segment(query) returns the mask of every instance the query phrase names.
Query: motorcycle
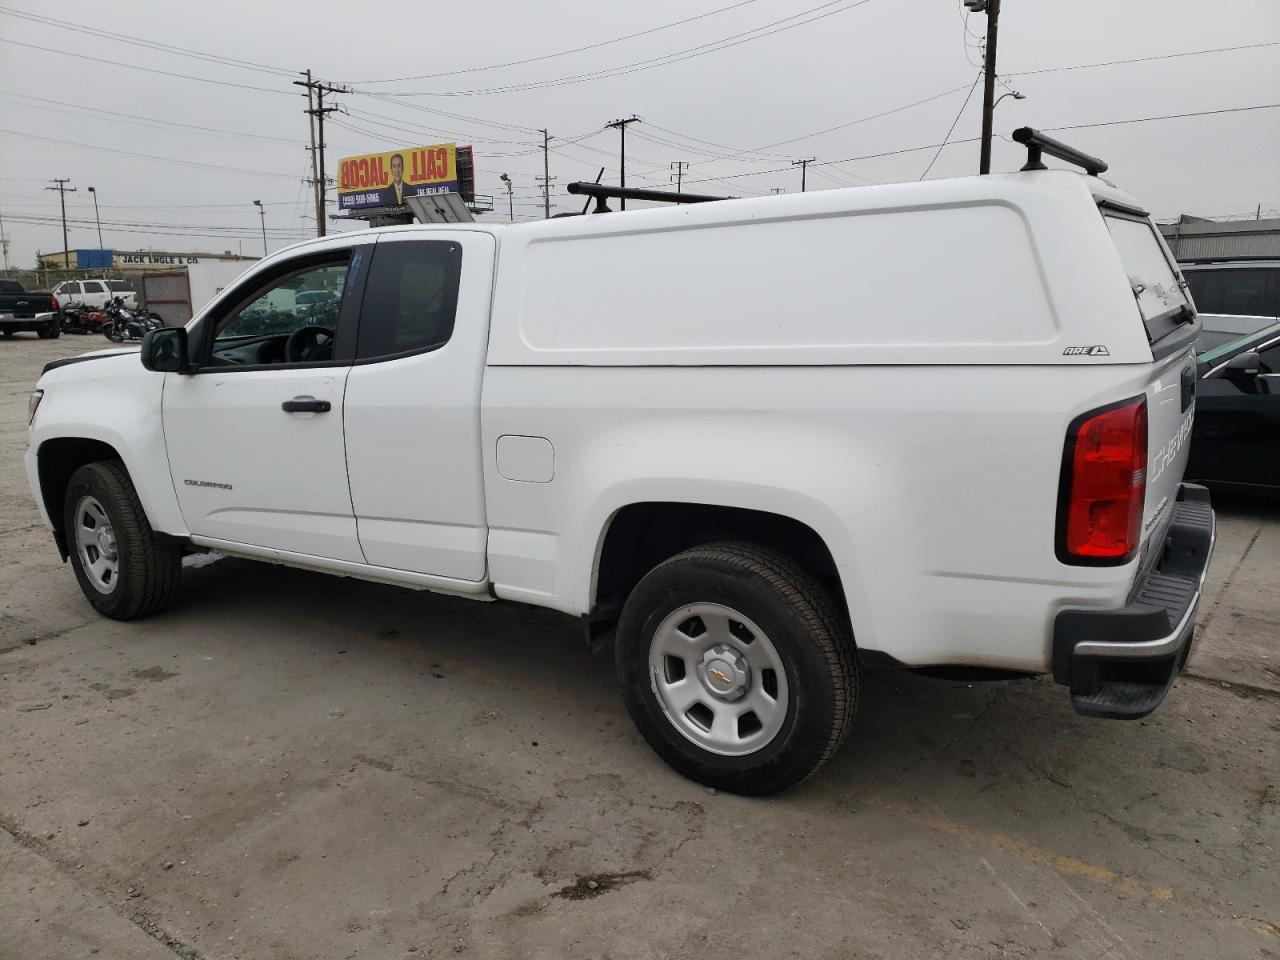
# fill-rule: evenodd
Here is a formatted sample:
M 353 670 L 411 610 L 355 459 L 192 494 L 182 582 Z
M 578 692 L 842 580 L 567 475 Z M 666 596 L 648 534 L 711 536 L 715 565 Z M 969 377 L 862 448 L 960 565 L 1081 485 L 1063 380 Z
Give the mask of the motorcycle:
M 163 322 L 158 315 L 141 310 L 131 311 L 124 306 L 121 297 L 114 297 L 109 302 L 104 311 L 106 319 L 102 326 L 103 335 L 111 341 L 118 343 L 126 340 L 141 339 L 149 332 L 163 326 Z
M 85 334 L 94 332 L 101 328 L 106 318 L 102 312 L 90 307 L 79 301 L 73 301 L 61 310 L 61 326 L 63 332 Z

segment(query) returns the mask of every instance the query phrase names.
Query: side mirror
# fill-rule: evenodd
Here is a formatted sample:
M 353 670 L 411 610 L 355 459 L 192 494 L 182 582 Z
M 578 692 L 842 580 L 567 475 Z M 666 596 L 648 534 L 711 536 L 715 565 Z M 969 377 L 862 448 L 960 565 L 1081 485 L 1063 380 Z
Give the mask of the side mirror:
M 187 330 L 182 327 L 156 329 L 147 333 L 142 340 L 140 355 L 141 362 L 145 369 L 157 372 L 181 372 L 187 367 Z
M 1248 351 L 1233 357 L 1226 365 L 1222 374 L 1229 379 L 1236 380 L 1246 380 L 1257 376 L 1261 369 L 1261 360 L 1259 354 L 1255 351 Z

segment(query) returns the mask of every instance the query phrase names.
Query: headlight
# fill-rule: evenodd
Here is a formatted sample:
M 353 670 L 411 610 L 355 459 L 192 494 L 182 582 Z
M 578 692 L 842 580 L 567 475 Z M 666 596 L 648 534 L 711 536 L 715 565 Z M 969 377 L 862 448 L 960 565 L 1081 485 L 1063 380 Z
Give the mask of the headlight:
M 28 420 L 29 426 L 33 421 L 44 394 L 43 390 L 37 389 L 30 394 L 29 403 L 29 415 Z

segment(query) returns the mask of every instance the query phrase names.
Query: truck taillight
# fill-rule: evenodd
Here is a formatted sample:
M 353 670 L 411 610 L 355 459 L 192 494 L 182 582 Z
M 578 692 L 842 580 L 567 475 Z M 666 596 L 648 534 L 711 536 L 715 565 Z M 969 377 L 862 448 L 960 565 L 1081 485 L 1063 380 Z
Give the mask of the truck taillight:
M 1073 421 L 1067 432 L 1060 488 L 1056 550 L 1060 562 L 1078 565 L 1118 565 L 1130 561 L 1139 548 L 1145 496 L 1148 434 L 1146 397 L 1139 397 L 1085 413 Z
M 51 296 L 50 303 L 50 311 L 54 312 L 58 312 L 60 308 L 56 297 Z

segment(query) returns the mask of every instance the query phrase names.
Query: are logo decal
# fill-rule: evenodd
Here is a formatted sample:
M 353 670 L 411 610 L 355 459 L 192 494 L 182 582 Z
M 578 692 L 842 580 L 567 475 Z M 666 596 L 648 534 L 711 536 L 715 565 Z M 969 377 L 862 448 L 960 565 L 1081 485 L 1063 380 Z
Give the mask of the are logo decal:
M 1100 345 L 1076 346 L 1071 346 L 1064 349 L 1063 356 L 1110 356 L 1108 348 L 1104 345 Z

